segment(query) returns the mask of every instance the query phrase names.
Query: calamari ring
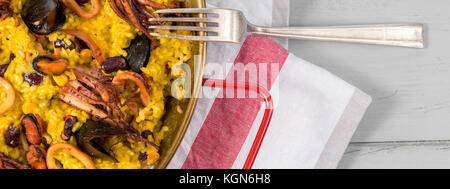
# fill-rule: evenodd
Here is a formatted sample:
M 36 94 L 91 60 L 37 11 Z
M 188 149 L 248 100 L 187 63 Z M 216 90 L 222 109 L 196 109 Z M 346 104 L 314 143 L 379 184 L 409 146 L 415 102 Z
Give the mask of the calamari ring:
M 91 0 L 92 6 L 92 8 L 88 11 L 83 10 L 78 4 L 75 0 L 61 0 L 64 5 L 68 8 L 73 11 L 79 16 L 84 18 L 89 19 L 95 16 L 99 13 L 101 6 L 101 5 L 99 0 Z
M 57 165 L 55 160 L 54 157 L 56 151 L 60 150 L 64 150 L 82 162 L 87 169 L 96 169 L 95 165 L 90 156 L 86 154 L 74 146 L 70 144 L 66 143 L 58 143 L 50 146 L 47 153 L 46 160 L 48 169 L 60 169 L 60 166 Z
M 6 80 L 1 77 L 0 78 L 0 88 L 1 88 L 5 91 L 7 95 L 6 98 L 0 106 L 0 115 L 6 112 L 12 108 L 14 104 L 15 100 L 15 91 L 11 84 Z
M 140 91 L 140 96 L 142 101 L 145 106 L 148 106 L 150 103 L 151 97 L 150 99 L 149 87 L 145 80 L 142 76 L 137 73 L 133 72 L 127 72 L 122 74 L 115 76 L 112 82 L 115 85 L 120 89 L 123 90 L 124 84 L 125 86 L 126 81 L 130 80 L 132 81 L 139 87 Z
M 93 55 L 101 67 L 102 63 L 103 65 L 104 59 L 102 55 L 101 49 L 97 46 L 95 42 L 88 34 L 78 30 L 71 30 L 63 29 L 61 31 L 67 34 L 72 35 L 83 41 L 89 48 L 92 51 Z

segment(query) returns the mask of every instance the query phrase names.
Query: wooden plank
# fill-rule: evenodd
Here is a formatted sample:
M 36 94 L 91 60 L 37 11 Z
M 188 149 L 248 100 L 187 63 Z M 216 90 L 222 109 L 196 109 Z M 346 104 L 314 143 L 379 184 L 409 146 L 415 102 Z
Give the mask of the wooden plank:
M 345 0 L 291 0 L 290 26 L 314 26 L 393 23 L 425 23 L 427 47 L 423 49 L 415 49 L 339 43 L 310 41 L 290 40 L 290 51 L 300 57 L 326 69 L 373 96 L 374 100 L 352 140 L 356 142 L 418 140 L 441 140 L 450 139 L 450 53 L 448 47 L 450 43 L 450 10 L 450 1 L 446 0 Z
M 400 142 L 378 143 L 354 143 L 350 144 L 339 164 L 338 168 L 343 169 L 402 169 L 414 169 L 412 168 L 420 169 L 424 168 L 441 169 L 445 168 L 446 169 L 450 168 L 450 145 L 450 141 L 413 141 L 411 142 Z

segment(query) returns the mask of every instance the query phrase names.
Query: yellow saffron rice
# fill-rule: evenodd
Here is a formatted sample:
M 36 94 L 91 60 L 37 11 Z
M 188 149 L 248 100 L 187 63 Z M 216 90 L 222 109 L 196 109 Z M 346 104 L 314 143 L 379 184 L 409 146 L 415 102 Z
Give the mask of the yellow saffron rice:
M 0 116 L 0 152 L 23 163 L 26 163 L 26 151 L 19 147 L 13 148 L 5 144 L 4 132 L 11 123 L 19 127 L 21 118 L 24 114 L 32 113 L 37 114 L 47 123 L 46 138 L 47 142 L 52 143 L 66 142 L 60 137 L 64 127 L 64 117 L 69 115 L 76 116 L 78 120 L 73 129 L 74 133 L 90 118 L 89 114 L 65 103 L 58 98 L 61 87 L 75 77 L 68 71 L 58 76 L 45 76 L 41 85 L 32 86 L 24 80 L 23 74 L 36 73 L 31 63 L 39 54 L 39 44 L 34 36 L 19 17 L 25 0 L 11 0 L 10 8 L 15 14 L 0 22 L 0 65 L 9 63 L 10 55 L 14 54 L 15 58 L 11 61 L 5 74 L 4 78 L 11 83 L 16 92 L 16 100 L 13 109 Z M 138 116 L 132 125 L 139 131 L 150 130 L 155 134 L 148 139 L 159 145 L 167 128 L 162 125 L 162 118 L 164 114 L 165 100 L 168 95 L 171 83 L 175 76 L 170 75 L 170 69 L 174 66 L 188 61 L 192 56 L 192 45 L 190 41 L 162 38 L 158 38 L 156 48 L 152 50 L 148 65 L 142 69 L 143 75 L 149 78 L 151 101 L 148 106 L 140 108 Z M 98 15 L 90 19 L 81 18 L 68 9 L 64 10 L 67 19 L 63 29 L 73 29 L 85 32 L 92 38 L 102 51 L 104 58 L 118 56 L 128 56 L 124 49 L 129 46 L 131 41 L 136 35 L 140 34 L 138 30 L 117 16 L 110 6 L 107 0 L 101 0 L 102 8 Z M 113 149 L 116 160 L 105 158 L 94 158 L 94 162 L 97 168 L 113 169 L 120 168 L 145 168 L 150 166 L 158 160 L 159 156 L 157 149 L 141 142 L 128 140 L 115 145 Z M 97 62 L 92 56 L 92 51 L 85 49 L 80 51 L 76 49 L 71 50 L 62 48 L 61 56 L 70 62 L 69 69 L 79 65 L 87 65 L 98 66 Z M 85 168 L 81 162 L 62 150 L 54 157 L 62 164 L 63 168 Z M 53 41 L 63 40 L 70 45 L 75 38 L 62 32 L 56 32 L 45 37 L 51 42 L 45 48 L 53 48 Z M 154 0 L 156 2 L 169 6 L 184 0 Z M 140 153 L 148 153 L 146 164 L 142 163 L 137 159 Z M 0 89 L 0 104 L 6 97 L 6 92 Z M 73 135 L 68 142 L 76 146 L 76 140 Z M 125 95 L 120 95 L 122 103 L 127 101 Z M 119 106 L 125 112 L 129 112 L 126 106 Z M 175 31 L 171 33 L 186 34 L 185 31 Z M 164 33 L 170 33 L 170 31 L 157 31 Z

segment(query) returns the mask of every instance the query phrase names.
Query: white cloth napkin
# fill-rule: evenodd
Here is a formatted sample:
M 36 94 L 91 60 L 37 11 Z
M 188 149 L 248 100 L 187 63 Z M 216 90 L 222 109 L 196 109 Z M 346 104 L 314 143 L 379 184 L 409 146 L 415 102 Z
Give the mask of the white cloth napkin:
M 287 40 L 280 40 L 276 39 L 277 43 L 267 38 L 252 36 L 243 44 L 209 43 L 207 64 L 220 63 L 227 63 L 263 60 L 282 60 L 282 67 L 271 87 L 270 93 L 275 101 L 275 106 L 273 118 L 254 164 L 253 168 L 336 168 L 352 136 L 371 101 L 371 97 L 332 74 L 287 52 Z M 245 109 L 243 105 L 249 105 L 230 100 L 223 100 L 217 98 L 200 98 L 189 128 L 168 168 L 242 168 L 254 139 L 263 115 L 264 106 L 258 104 L 254 118 L 248 118 L 251 114 L 252 110 Z M 207 0 L 208 7 L 232 8 L 242 10 L 249 21 L 257 25 L 272 26 L 288 26 L 289 6 L 289 0 Z M 217 74 L 210 77 L 216 79 L 225 79 L 227 74 Z M 272 58 L 259 58 L 267 51 Z M 247 126 L 248 119 L 253 123 Z M 228 112 L 222 116 L 221 112 Z M 244 116 L 239 117 L 241 111 Z M 204 90 L 211 90 L 204 87 Z

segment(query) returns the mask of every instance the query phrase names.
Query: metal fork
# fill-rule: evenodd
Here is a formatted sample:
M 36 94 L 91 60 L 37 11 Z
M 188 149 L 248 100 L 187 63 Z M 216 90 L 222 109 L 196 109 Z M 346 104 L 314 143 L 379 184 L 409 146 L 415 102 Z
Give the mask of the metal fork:
M 169 26 L 153 25 L 148 28 L 151 29 L 184 30 L 191 31 L 207 32 L 209 35 L 201 36 L 197 35 L 181 35 L 158 33 L 149 33 L 153 36 L 158 37 L 174 38 L 197 41 L 228 42 L 233 43 L 240 43 L 243 39 L 246 33 L 253 34 L 287 38 L 328 41 L 358 43 L 419 48 L 423 48 L 423 26 L 420 24 L 395 24 L 373 25 L 347 26 L 315 27 L 295 27 L 277 28 L 257 26 L 248 22 L 244 15 L 241 11 L 230 9 L 209 9 L 186 8 L 182 9 L 162 9 L 154 12 L 160 14 L 175 14 L 182 13 L 205 14 L 213 14 L 216 16 L 207 18 L 195 17 L 174 17 L 150 18 L 149 21 L 162 22 L 181 22 L 208 23 L 197 26 Z

